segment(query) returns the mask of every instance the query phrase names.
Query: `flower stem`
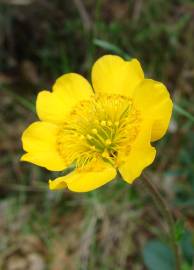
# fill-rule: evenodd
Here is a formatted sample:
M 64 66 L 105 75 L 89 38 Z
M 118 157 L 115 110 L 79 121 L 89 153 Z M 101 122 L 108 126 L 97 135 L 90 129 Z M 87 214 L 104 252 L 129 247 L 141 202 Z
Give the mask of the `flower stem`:
M 169 229 L 169 237 L 173 251 L 174 251 L 175 259 L 176 270 L 180 270 L 181 268 L 181 260 L 180 256 L 179 247 L 176 240 L 175 236 L 174 227 L 174 222 L 173 217 L 167 205 L 160 194 L 158 190 L 149 179 L 145 174 L 143 174 L 143 178 L 144 182 L 152 197 L 155 202 L 158 209 L 164 217 L 165 218 L 167 223 L 168 223 Z

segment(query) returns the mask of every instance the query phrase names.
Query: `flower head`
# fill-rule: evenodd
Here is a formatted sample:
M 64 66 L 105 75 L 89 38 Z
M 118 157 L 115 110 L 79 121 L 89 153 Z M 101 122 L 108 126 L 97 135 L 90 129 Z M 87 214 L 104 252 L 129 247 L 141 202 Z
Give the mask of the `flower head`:
M 40 120 L 30 125 L 24 132 L 22 137 L 23 147 L 27 153 L 22 156 L 21 160 L 30 162 L 54 171 L 61 171 L 74 164 L 76 169 L 69 174 L 48 182 L 51 190 L 67 187 L 72 191 L 83 192 L 92 190 L 114 179 L 118 169 L 125 181 L 131 183 L 141 174 L 142 170 L 153 162 L 156 152 L 155 148 L 151 146 L 151 142 L 158 140 L 164 135 L 168 127 L 172 109 L 172 102 L 166 88 L 162 83 L 149 79 L 145 79 L 140 63 L 135 59 L 126 62 L 118 56 L 106 55 L 97 60 L 92 69 L 92 86 L 81 76 L 75 73 L 66 74 L 57 79 L 53 87 L 53 92 L 41 91 L 37 97 L 36 110 Z

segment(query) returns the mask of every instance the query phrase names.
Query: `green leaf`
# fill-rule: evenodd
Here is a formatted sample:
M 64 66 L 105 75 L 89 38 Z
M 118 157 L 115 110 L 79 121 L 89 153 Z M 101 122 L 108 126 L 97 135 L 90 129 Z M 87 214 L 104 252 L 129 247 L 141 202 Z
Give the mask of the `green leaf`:
M 129 60 L 131 57 L 121 49 L 117 46 L 107 41 L 99 39 L 94 39 L 93 41 L 94 45 L 95 45 L 108 51 L 118 54 L 122 56 L 126 59 Z
M 173 254 L 171 250 L 168 246 L 161 242 L 157 240 L 150 240 L 145 246 L 143 252 L 143 256 L 146 267 L 150 270 L 175 270 L 175 265 L 174 258 Z
M 187 230 L 181 240 L 181 243 L 183 254 L 185 258 L 188 262 L 192 263 L 194 256 L 194 232 L 192 235 L 192 232 L 188 231 Z
M 5 91 L 15 98 L 15 100 L 19 103 L 24 107 L 30 111 L 35 112 L 36 112 L 34 103 L 28 100 L 20 95 L 19 95 L 15 93 L 9 89 L 8 88 L 7 86 L 0 85 L 0 91 Z
M 192 115 L 184 109 L 178 105 L 176 104 L 174 104 L 174 111 L 175 111 L 180 114 L 184 116 L 190 120 L 190 121 L 194 122 L 194 116 Z
M 177 242 L 180 241 L 185 231 L 184 228 L 184 222 L 183 220 L 179 220 L 175 223 L 174 228 L 175 238 Z
M 184 263 L 181 268 L 181 270 L 192 270 L 192 266 L 188 265 L 190 264 Z

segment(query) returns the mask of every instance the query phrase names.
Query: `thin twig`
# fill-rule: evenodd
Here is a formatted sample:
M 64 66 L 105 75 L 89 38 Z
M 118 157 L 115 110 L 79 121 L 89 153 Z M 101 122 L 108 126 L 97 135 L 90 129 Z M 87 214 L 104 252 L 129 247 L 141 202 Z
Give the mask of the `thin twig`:
M 76 7 L 79 13 L 83 23 L 83 26 L 86 31 L 90 31 L 92 27 L 92 24 L 91 19 L 82 1 L 80 0 L 73 0 Z
M 181 270 L 181 261 L 179 249 L 178 245 L 176 241 L 174 230 L 174 222 L 172 214 L 167 205 L 160 194 L 158 190 L 144 173 L 143 176 L 144 183 L 146 186 L 155 202 L 158 209 L 162 214 L 166 220 L 168 224 L 169 228 L 169 236 L 174 253 L 175 256 L 176 270 Z
M 34 0 L 0 0 L 0 3 L 3 3 L 13 5 L 28 5 L 34 2 Z
M 17 184 L 6 184 L 0 183 L 0 187 L 2 188 L 6 188 L 4 189 L 20 192 L 46 192 L 48 189 L 45 187 L 36 187 L 28 186 Z

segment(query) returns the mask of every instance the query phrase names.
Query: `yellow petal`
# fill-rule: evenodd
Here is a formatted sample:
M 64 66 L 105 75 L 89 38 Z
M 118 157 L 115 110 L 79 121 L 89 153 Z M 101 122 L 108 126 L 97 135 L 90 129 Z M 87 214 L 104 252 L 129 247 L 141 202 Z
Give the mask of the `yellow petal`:
M 124 61 L 121 57 L 112 55 L 105 55 L 96 61 L 92 69 L 92 81 L 94 90 L 98 93 L 117 94 L 125 95 L 126 96 L 130 96 L 136 87 L 144 78 L 144 74 L 140 64 L 135 58 L 130 61 Z
M 81 101 L 90 99 L 93 94 L 92 88 L 86 79 L 80 75 L 75 73 L 70 73 L 62 76 L 57 79 L 53 87 L 53 92 L 45 91 L 41 91 L 38 95 L 36 105 L 37 114 L 41 120 L 56 123 L 63 123 L 69 112 L 71 112 L 75 105 Z
M 59 171 L 65 169 L 65 165 L 64 161 L 61 157 L 57 151 L 56 142 L 56 138 L 58 130 L 57 126 L 51 123 L 43 122 L 35 122 L 29 126 L 23 133 L 22 137 L 23 149 L 29 153 L 24 154 L 21 158 L 22 161 L 27 161 L 54 171 Z
M 146 122 L 142 124 L 140 132 L 133 145 L 131 146 L 131 150 L 129 154 L 119 168 L 119 170 L 124 180 L 128 182 L 128 183 L 132 183 L 135 179 L 139 177 L 145 167 L 146 167 L 152 163 L 155 157 L 156 152 L 155 148 L 150 145 L 151 129 L 151 124 Z M 120 153 L 120 156 L 122 156 L 122 153 Z
M 71 191 L 78 192 L 87 192 L 95 189 L 107 183 L 115 178 L 116 174 L 116 170 L 111 166 L 109 164 L 103 163 L 103 165 L 99 167 L 97 163 L 96 169 L 95 166 L 93 169 L 84 171 L 84 170 L 80 171 L 76 170 L 66 176 L 60 177 L 54 180 L 53 181 L 49 180 L 49 188 L 52 190 L 59 189 L 63 188 L 67 186 Z
M 168 91 L 163 84 L 153 80 L 149 79 L 145 79 L 135 90 L 132 98 L 134 103 L 135 107 L 139 109 L 144 117 L 153 121 L 153 125 L 151 135 L 151 141 L 155 141 L 160 139 L 166 132 L 169 125 L 169 122 L 171 117 L 173 104 Z

